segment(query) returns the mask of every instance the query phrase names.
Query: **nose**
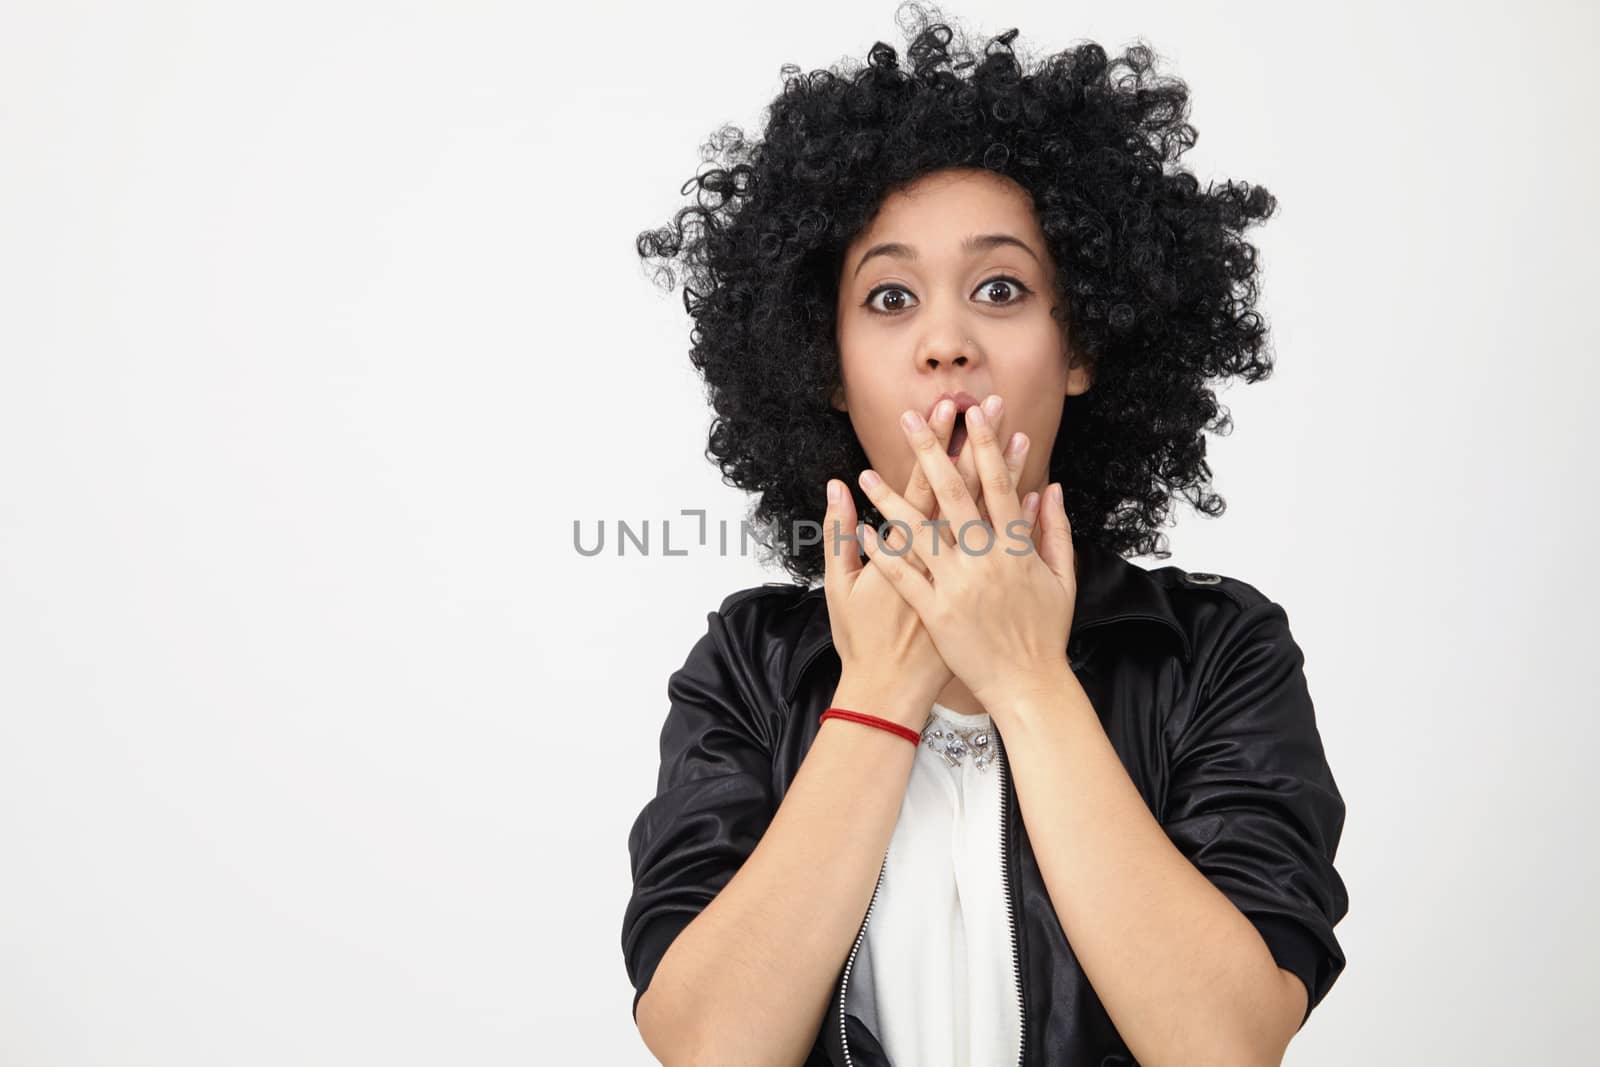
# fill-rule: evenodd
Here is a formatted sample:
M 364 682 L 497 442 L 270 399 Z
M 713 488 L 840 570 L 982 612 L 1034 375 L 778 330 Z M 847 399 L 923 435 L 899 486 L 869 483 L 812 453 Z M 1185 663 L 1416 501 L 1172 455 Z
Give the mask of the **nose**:
M 941 355 L 937 353 L 931 353 L 924 356 L 923 365 L 929 370 L 937 370 L 945 366 L 965 367 L 974 361 L 966 352 L 958 352 L 947 355 Z
M 916 324 L 919 342 L 914 350 L 914 360 L 918 373 L 945 371 L 958 367 L 969 371 L 982 363 L 981 349 L 973 338 L 972 322 L 963 301 L 955 293 L 930 293 L 925 305 L 919 309 Z
M 979 365 L 981 361 L 978 346 L 961 332 L 947 332 L 931 335 L 919 349 L 916 357 L 919 368 L 932 371 L 950 367 L 969 367 Z

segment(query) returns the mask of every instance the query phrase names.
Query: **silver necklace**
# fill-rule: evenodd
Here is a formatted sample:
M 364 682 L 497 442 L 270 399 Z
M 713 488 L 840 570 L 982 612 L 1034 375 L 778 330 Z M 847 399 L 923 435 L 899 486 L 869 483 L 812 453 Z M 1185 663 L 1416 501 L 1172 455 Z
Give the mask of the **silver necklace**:
M 930 749 L 941 755 L 949 767 L 959 766 L 969 754 L 974 767 L 981 771 L 987 768 L 995 752 L 989 726 L 960 728 L 950 724 L 934 725 L 941 721 L 933 717 L 922 733 L 923 741 Z

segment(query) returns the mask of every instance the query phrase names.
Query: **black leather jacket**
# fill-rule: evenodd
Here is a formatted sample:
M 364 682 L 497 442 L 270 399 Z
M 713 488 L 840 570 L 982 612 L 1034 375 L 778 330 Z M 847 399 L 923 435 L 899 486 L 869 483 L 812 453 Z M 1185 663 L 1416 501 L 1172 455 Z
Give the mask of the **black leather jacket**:
M 1149 571 L 1089 542 L 1074 542 L 1082 563 L 1067 654 L 1126 770 L 1171 840 L 1255 925 L 1277 963 L 1300 977 L 1308 989 L 1307 1018 L 1346 965 L 1333 929 L 1348 909 L 1347 891 L 1333 863 L 1346 811 L 1324 753 L 1297 646 L 1282 607 L 1242 580 L 1167 566 Z M 814 739 L 840 677 L 822 589 L 770 583 L 733 593 L 708 618 L 709 627 L 668 682 L 669 709 L 661 733 L 657 791 L 635 820 L 628 841 L 634 888 L 623 917 L 622 946 L 635 1007 L 671 941 L 721 889 L 756 846 Z M 1004 778 L 1006 883 L 1023 1011 L 1023 1065 L 1109 1066 L 1136 1063 L 1078 962 L 1053 909 L 1010 783 Z M 889 1061 L 866 1020 L 844 1012 L 847 959 L 807 1065 L 885 1065 Z

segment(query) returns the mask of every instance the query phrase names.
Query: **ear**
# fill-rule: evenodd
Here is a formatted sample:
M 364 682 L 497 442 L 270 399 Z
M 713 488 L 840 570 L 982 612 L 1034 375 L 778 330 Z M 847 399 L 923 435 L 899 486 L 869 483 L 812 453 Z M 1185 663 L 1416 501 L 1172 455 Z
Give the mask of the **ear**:
M 848 408 L 845 396 L 844 386 L 841 384 L 835 388 L 830 398 L 830 405 L 834 410 L 842 412 L 848 412 Z
M 1085 393 L 1092 387 L 1094 380 L 1093 368 L 1089 361 L 1081 357 L 1070 347 L 1066 349 L 1065 357 L 1068 363 L 1064 393 L 1065 396 L 1076 396 Z

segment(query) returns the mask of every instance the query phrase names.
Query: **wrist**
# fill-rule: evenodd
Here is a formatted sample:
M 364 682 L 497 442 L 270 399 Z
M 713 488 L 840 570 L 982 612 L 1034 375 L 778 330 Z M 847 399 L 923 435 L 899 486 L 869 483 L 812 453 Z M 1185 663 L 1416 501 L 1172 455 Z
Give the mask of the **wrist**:
M 922 699 L 919 694 L 907 690 L 905 686 L 890 681 L 846 674 L 842 677 L 829 705 L 879 717 L 914 730 L 920 730 L 927 722 L 933 699 Z
M 1004 678 L 980 691 L 974 688 L 974 695 L 984 707 L 999 717 L 1014 713 L 1025 713 L 1029 709 L 1043 704 L 1050 705 L 1058 702 L 1080 684 L 1066 659 L 1062 658 L 1059 663 L 1042 664 L 1024 671 L 1009 671 Z

